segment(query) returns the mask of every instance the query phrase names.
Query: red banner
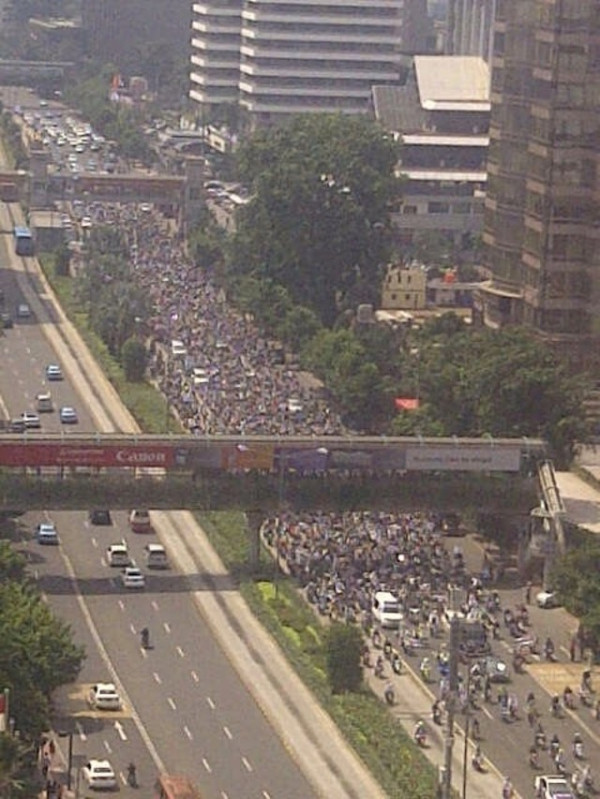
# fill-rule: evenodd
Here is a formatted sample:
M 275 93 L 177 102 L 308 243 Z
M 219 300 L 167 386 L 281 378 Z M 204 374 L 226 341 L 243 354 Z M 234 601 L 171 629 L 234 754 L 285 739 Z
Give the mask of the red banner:
M 155 467 L 170 468 L 176 464 L 176 446 L 145 444 L 133 445 L 72 443 L 17 443 L 0 441 L 0 466 L 25 466 L 35 467 L 39 466 L 90 467 Z M 178 458 L 177 465 L 181 465 Z

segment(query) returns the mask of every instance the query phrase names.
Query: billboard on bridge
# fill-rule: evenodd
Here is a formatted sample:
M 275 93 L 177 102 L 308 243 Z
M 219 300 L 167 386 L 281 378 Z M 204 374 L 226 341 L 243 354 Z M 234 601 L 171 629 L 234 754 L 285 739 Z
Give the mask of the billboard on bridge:
M 92 444 L 84 446 L 80 443 L 20 443 L 0 441 L 0 465 L 16 467 L 58 466 L 69 467 L 85 466 L 90 467 L 124 467 L 135 468 L 152 467 L 171 468 L 184 465 L 181 452 L 171 445 L 149 444 Z
M 519 472 L 521 457 L 519 447 L 509 448 L 494 447 L 493 444 L 486 446 L 463 446 L 459 444 L 453 447 L 419 446 L 406 448 L 406 469 L 410 471 L 483 471 Z

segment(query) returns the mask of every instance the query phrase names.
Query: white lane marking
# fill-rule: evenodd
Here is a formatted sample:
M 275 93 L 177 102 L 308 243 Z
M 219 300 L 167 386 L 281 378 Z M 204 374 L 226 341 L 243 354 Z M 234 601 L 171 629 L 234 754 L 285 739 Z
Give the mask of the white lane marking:
M 214 702 L 210 696 L 208 696 L 207 695 L 206 700 L 209 706 L 212 710 L 214 710 L 216 706 Z
M 187 726 L 188 725 L 184 725 L 183 729 L 185 733 L 189 740 L 193 740 L 193 737 L 191 732 Z
M 199 678 L 196 672 L 195 671 L 191 671 L 191 675 L 193 680 L 197 683 L 199 682 Z
M 118 605 L 122 612 L 123 611 L 125 610 L 125 605 L 123 601 L 124 600 L 119 599 L 118 601 Z
M 176 651 L 181 658 L 185 658 L 185 654 L 183 650 L 180 646 L 176 646 Z
M 252 766 L 246 757 L 242 757 L 242 762 L 248 772 L 252 772 L 253 771 L 253 767 Z
M 82 723 L 76 722 L 75 727 L 78 733 L 79 737 L 82 742 L 84 742 L 88 739 L 85 733 L 81 724 Z
M 221 799 L 229 799 L 229 795 L 224 791 L 222 791 L 221 794 Z
M 112 754 L 112 750 L 110 745 L 108 741 L 104 740 L 103 743 L 106 750 L 108 754 Z
M 135 634 L 136 636 L 136 630 L 135 626 L 131 623 L 130 624 L 130 630 L 134 636 Z
M 157 602 L 154 600 L 152 600 L 151 604 L 152 608 L 156 611 L 158 611 L 159 607 Z
M 153 676 L 155 680 L 158 684 L 162 684 L 162 681 L 158 673 L 154 671 Z
M 205 768 L 208 773 L 212 773 L 212 770 L 210 765 L 206 758 L 202 758 L 202 762 Z
M 223 730 L 226 736 L 229 740 L 232 740 L 233 736 L 230 730 L 227 726 L 223 726 Z
M 121 740 L 125 741 L 127 740 L 127 736 L 125 732 L 124 733 L 123 725 L 118 721 L 114 721 L 114 726 L 121 739 Z
M 163 625 L 164 628 L 166 633 L 169 634 L 171 633 L 171 629 L 169 624 L 166 622 L 164 622 Z
M 98 542 L 96 538 L 92 536 L 91 541 L 92 545 L 96 548 L 98 548 Z M 103 558 L 102 560 L 104 560 Z
M 176 704 L 172 698 L 168 696 L 167 701 L 168 703 L 173 710 L 176 710 Z
M 263 795 L 264 799 L 271 799 L 271 797 L 269 793 L 265 790 L 262 791 L 262 797 Z
M 484 713 L 489 719 L 493 719 L 494 718 L 492 713 L 485 707 L 482 707 L 482 709 Z
M 142 647 L 140 647 L 140 650 L 143 658 L 145 659 L 148 657 L 148 653 L 146 649 Z

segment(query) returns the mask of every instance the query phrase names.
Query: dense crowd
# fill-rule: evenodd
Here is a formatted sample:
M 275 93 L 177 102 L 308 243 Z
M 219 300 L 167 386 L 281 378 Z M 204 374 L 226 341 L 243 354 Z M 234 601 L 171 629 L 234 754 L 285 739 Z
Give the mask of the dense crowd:
M 446 605 L 450 585 L 469 589 L 472 579 L 467 573 L 460 548 L 448 551 L 443 542 L 443 516 L 431 513 L 397 513 L 366 511 L 341 513 L 309 512 L 301 513 L 288 512 L 264 521 L 262 532 L 266 543 L 275 550 L 281 562 L 306 590 L 307 597 L 323 614 L 369 623 L 372 599 L 376 591 L 389 590 L 399 599 L 406 618 L 413 618 L 417 624 L 428 621 L 432 612 L 441 613 Z
M 341 421 L 297 370 L 282 362 L 280 347 L 263 336 L 251 316 L 241 314 L 229 306 L 223 291 L 216 286 L 212 276 L 191 262 L 167 221 L 154 211 L 141 211 L 132 206 L 113 206 L 94 204 L 87 211 L 94 224 L 115 224 L 127 233 L 131 244 L 132 275 L 135 283 L 146 291 L 152 305 L 152 316 L 146 321 L 151 341 L 150 372 L 190 433 L 201 435 L 216 434 L 331 435 L 344 431 Z M 175 340 L 182 343 L 181 354 L 174 356 L 171 343 Z

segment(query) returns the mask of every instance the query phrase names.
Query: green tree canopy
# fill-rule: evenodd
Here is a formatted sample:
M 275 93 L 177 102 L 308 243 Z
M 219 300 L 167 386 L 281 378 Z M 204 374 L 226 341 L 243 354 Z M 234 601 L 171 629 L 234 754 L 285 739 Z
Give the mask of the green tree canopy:
M 240 178 L 250 189 L 254 199 L 239 212 L 231 259 L 233 272 L 272 280 L 285 286 L 294 302 L 311 308 L 323 323 L 331 324 L 346 304 L 375 297 L 379 290 L 381 266 L 387 261 L 388 208 L 399 187 L 393 171 L 397 160 L 396 147 L 374 122 L 362 117 L 354 119 L 339 115 L 308 115 L 296 118 L 278 128 L 259 131 L 240 148 L 238 161 Z
M 356 626 L 334 623 L 328 631 L 326 642 L 326 656 L 327 670 L 332 693 L 355 692 L 361 689 L 363 678 L 361 656 L 363 645 L 362 634 Z

